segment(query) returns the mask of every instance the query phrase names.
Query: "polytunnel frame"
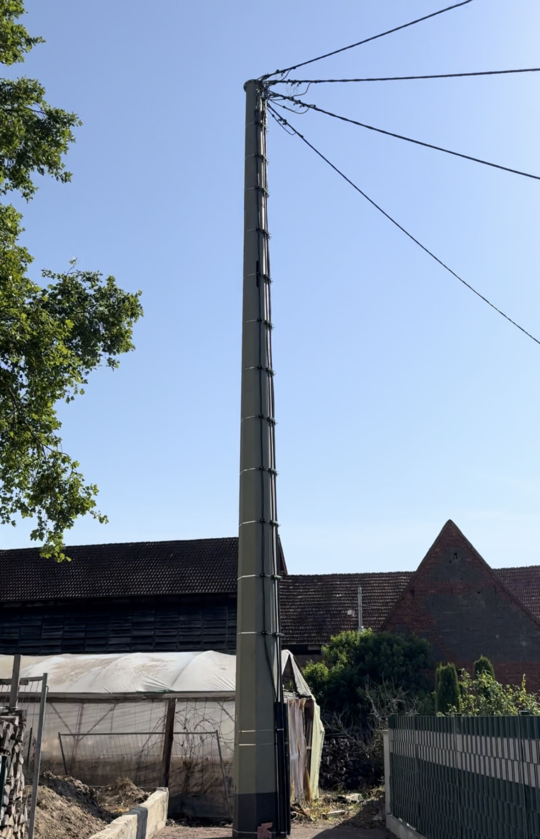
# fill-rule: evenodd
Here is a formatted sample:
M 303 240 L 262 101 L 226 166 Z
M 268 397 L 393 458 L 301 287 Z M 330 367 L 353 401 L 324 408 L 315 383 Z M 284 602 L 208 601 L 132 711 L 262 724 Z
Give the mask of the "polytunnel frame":
M 138 786 L 148 789 L 168 785 L 171 791 L 189 787 L 189 806 L 200 804 L 205 811 L 190 814 L 210 817 L 212 807 L 221 809 L 220 818 L 230 815 L 232 792 L 232 762 L 234 747 L 235 689 L 176 691 L 168 689 L 103 692 L 76 692 L 54 690 L 54 685 L 47 698 L 48 713 L 47 740 L 44 768 L 61 775 L 72 767 L 74 776 L 94 787 L 109 784 L 119 775 L 129 775 Z M 317 705 L 292 654 L 284 650 L 282 663 L 284 672 L 286 713 L 284 723 L 288 722 L 289 734 L 288 763 L 295 800 L 306 801 L 318 796 L 318 772 L 324 734 Z M 77 741 L 77 758 L 70 762 L 70 746 L 66 748 L 67 754 L 61 754 L 63 741 Z M 193 766 L 191 785 L 182 782 L 183 761 Z M 24 702 L 34 706 L 39 697 L 25 692 Z M 121 767 L 121 771 L 108 777 L 107 772 Z M 191 748 L 195 740 L 201 745 Z M 103 749 L 98 741 L 106 741 Z

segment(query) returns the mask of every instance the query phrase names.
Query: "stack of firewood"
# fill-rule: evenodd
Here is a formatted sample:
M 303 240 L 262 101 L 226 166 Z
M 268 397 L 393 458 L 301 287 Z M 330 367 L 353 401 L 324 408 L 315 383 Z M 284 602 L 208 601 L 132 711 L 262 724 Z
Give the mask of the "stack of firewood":
M 367 753 L 365 746 L 354 738 L 344 736 L 336 737 L 329 736 L 325 738 L 320 769 L 319 783 L 322 790 L 360 790 L 372 785 L 377 779 L 377 770 L 371 755 Z
M 25 711 L 18 710 L 14 712 L 6 711 L 0 715 L 0 757 L 7 758 L 3 794 L 0 804 L 0 839 L 24 839 L 28 821 L 25 802 L 23 796 L 24 791 L 23 756 L 22 744 L 25 728 Z

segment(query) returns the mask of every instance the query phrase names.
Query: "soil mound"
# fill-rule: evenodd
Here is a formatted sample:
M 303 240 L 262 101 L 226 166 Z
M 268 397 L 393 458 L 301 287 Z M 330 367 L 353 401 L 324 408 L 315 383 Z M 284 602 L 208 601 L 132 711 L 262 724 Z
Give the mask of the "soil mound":
M 115 818 L 146 799 L 149 794 L 139 789 L 127 778 L 120 778 L 112 784 L 98 791 L 69 776 L 57 776 L 47 771 L 41 775 L 37 802 L 35 828 L 35 839 L 63 839 L 68 836 L 72 839 L 86 839 L 104 828 Z M 25 791 L 28 806 L 32 788 L 28 786 Z
M 117 779 L 113 784 L 103 787 L 96 791 L 97 802 L 101 808 L 116 817 L 123 814 L 133 807 L 138 805 L 145 801 L 149 794 L 136 786 L 129 778 L 122 777 Z

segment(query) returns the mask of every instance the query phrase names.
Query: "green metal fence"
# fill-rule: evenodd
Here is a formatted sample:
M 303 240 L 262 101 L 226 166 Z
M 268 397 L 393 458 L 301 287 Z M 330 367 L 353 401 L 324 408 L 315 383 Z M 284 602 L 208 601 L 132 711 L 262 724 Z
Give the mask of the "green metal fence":
M 390 775 L 389 782 L 389 809 L 391 814 L 411 826 L 426 839 L 540 839 L 540 717 L 516 716 L 512 717 L 394 717 L 389 720 L 388 742 Z

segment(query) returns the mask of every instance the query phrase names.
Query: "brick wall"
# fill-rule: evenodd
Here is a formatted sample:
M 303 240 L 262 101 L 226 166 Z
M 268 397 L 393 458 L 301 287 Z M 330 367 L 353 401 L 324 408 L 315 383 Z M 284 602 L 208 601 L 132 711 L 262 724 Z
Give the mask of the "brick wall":
M 466 667 L 470 672 L 473 662 L 481 655 L 486 655 L 493 662 L 497 678 L 502 682 L 519 683 L 525 673 L 529 689 L 540 690 L 540 625 L 526 609 L 505 589 L 482 558 L 453 522 L 448 522 L 445 526 L 406 588 L 400 600 L 385 622 L 384 629 L 402 632 L 412 632 L 427 639 L 431 643 L 437 661 L 452 661 L 459 667 Z

